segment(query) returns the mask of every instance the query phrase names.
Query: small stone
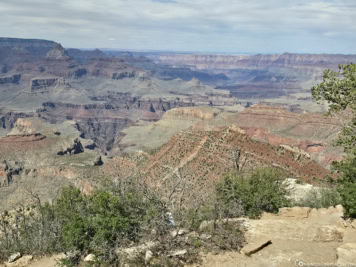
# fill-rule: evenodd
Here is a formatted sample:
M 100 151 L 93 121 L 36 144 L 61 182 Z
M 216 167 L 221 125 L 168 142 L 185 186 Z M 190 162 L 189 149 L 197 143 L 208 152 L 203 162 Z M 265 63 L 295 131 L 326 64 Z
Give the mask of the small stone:
M 84 259 L 85 262 L 92 262 L 96 261 L 96 256 L 93 254 L 88 254 Z
M 8 263 L 10 263 L 14 262 L 20 258 L 21 258 L 21 253 L 19 252 L 16 253 L 11 255 L 8 260 Z
M 206 240 L 211 239 L 212 236 L 208 234 L 203 234 L 202 233 L 201 238 Z
M 354 220 L 351 222 L 351 226 L 356 229 L 356 220 Z
M 180 229 L 179 231 L 175 230 L 171 232 L 171 236 L 174 237 L 183 235 L 188 233 L 188 230 L 184 229 Z
M 247 245 L 243 248 L 242 248 L 241 252 L 248 256 L 259 251 L 263 248 L 272 243 L 271 241 L 272 240 L 267 237 L 261 237 L 257 239 L 252 243 Z
M 150 262 L 150 261 L 153 257 L 153 252 L 151 250 L 147 250 L 145 254 L 145 262 L 146 264 Z
M 187 252 L 187 251 L 185 248 L 184 250 L 180 250 L 174 251 L 173 252 L 169 254 L 169 256 L 174 257 L 178 256 L 182 256 L 186 254 Z

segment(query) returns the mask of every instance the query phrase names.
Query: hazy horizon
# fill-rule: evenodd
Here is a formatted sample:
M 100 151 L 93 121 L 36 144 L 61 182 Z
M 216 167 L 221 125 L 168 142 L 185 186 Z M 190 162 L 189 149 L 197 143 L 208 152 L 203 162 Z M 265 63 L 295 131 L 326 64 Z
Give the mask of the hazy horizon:
M 2 19 L 0 35 L 17 38 L 31 38 L 53 40 L 61 43 L 64 47 L 83 48 L 101 48 L 127 50 L 182 51 L 193 51 L 205 53 L 245 54 L 280 54 L 285 52 L 300 53 L 356 54 L 356 5 L 354 0 L 302 0 L 298 1 L 284 0 L 249 1 L 207 0 L 109 0 L 97 1 L 89 0 L 63 1 L 45 0 L 2 0 L 0 4 L 0 12 Z

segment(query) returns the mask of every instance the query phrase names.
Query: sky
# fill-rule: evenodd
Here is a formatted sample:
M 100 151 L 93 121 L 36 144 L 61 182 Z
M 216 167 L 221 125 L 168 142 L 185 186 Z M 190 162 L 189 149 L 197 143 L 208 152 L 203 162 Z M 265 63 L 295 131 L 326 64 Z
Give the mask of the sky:
M 34 38 L 58 41 L 65 47 L 86 48 L 109 48 L 135 50 L 194 51 L 199 52 L 236 53 L 331 53 L 356 54 L 356 0 L 0 0 L 0 37 Z

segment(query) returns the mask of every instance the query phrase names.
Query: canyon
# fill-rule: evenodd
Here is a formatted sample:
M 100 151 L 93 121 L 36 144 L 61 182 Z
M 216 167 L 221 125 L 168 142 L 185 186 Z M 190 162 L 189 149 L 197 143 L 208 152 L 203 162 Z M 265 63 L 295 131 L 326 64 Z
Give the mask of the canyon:
M 324 68 L 336 68 L 337 64 L 353 60 L 355 56 L 331 55 L 297 55 L 293 54 L 273 55 L 238 56 L 163 54 L 115 53 L 111 51 L 66 49 L 60 44 L 53 41 L 0 38 L 0 135 L 2 200 L 11 205 L 23 188 L 42 188 L 46 185 L 48 189 L 43 189 L 43 197 L 48 200 L 56 188 L 66 184 L 74 184 L 88 193 L 97 182 L 89 177 L 103 177 L 109 175 L 117 175 L 119 169 L 120 176 L 143 175 L 149 184 L 158 188 L 164 183 L 173 183 L 179 177 L 184 177 L 184 181 L 208 195 L 221 176 L 235 168 L 234 155 L 240 152 L 246 172 L 256 167 L 272 165 L 306 182 L 312 182 L 313 178 L 322 179 L 330 173 L 330 166 L 333 161 L 342 159 L 343 152 L 331 145 L 343 125 L 335 118 L 327 118 L 321 113 L 309 112 L 317 105 L 312 103 L 308 85 L 317 82 Z M 241 97 L 234 88 L 241 88 L 246 85 L 253 86 L 246 89 L 249 97 Z M 254 98 L 254 86 L 266 94 L 266 98 Z
M 260 54 L 254 55 L 215 55 L 193 54 L 177 54 L 161 53 L 163 54 L 148 55 L 155 63 L 168 66 L 175 68 L 185 68 L 209 74 L 220 74 L 225 75 L 228 79 L 222 80 L 209 81 L 208 84 L 215 86 L 222 89 L 227 89 L 236 97 L 247 102 L 256 103 L 267 102 L 288 107 L 292 105 L 296 105 L 303 110 L 316 111 L 320 111 L 320 108 L 312 102 L 310 88 L 321 81 L 323 72 L 326 69 L 338 70 L 338 64 L 346 64 L 356 61 L 356 55 L 304 54 L 295 54 L 289 53 L 265 55 Z

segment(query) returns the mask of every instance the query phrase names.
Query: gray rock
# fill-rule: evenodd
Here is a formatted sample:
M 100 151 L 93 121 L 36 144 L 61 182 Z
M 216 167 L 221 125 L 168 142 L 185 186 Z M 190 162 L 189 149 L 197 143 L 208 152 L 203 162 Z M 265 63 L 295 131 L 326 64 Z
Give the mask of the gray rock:
M 96 261 L 96 256 L 93 254 L 88 254 L 84 259 L 85 262 L 92 262 Z
M 22 256 L 20 252 L 18 252 L 13 254 L 9 257 L 8 262 L 10 263 L 14 262 L 20 258 L 22 257 L 20 256 Z
M 187 254 L 188 251 L 185 249 L 181 250 L 179 250 L 171 252 L 169 255 L 169 256 L 173 257 L 177 257 L 182 256 L 186 254 Z

